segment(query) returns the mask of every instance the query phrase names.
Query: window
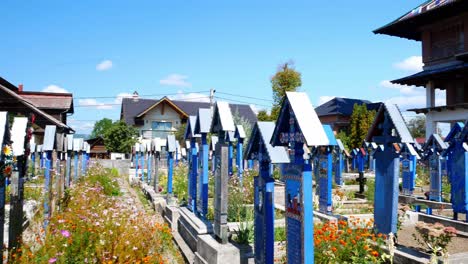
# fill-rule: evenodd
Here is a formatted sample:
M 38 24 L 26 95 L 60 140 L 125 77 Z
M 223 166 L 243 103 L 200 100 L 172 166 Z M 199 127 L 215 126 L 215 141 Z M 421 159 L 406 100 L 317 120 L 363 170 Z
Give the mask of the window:
M 167 131 L 171 130 L 172 126 L 172 123 L 170 122 L 157 121 L 153 121 L 152 124 L 152 129 L 154 130 Z

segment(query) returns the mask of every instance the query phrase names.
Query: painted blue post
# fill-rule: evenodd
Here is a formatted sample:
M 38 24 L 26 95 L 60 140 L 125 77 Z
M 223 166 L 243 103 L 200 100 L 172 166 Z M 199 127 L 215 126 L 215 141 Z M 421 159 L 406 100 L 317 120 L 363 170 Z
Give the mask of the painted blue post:
M 150 183 L 151 183 L 152 173 L 152 151 L 151 151 L 149 152 L 148 153 L 148 161 L 147 178 L 147 182 Z
M 72 156 L 71 157 L 72 152 L 71 151 L 67 151 L 66 155 L 66 180 L 65 178 L 66 184 L 67 189 L 70 185 L 71 166 L 71 162 Z
M 31 176 L 34 177 L 35 175 L 35 167 L 36 157 L 35 152 L 32 152 L 31 155 L 31 169 L 32 171 Z
M 289 146 L 289 153 L 290 163 L 283 166 L 283 178 L 285 181 L 285 216 L 287 240 L 286 246 L 287 258 L 287 263 L 292 264 L 309 264 L 314 263 L 314 243 L 313 200 L 312 167 L 310 163 L 310 157 L 304 155 L 304 147 L 308 147 L 329 146 L 329 141 L 314 109 L 311 104 L 307 94 L 298 92 L 286 92 L 286 96 L 283 101 L 278 119 L 271 141 L 272 146 Z
M 417 158 L 417 154 L 412 145 L 407 143 L 403 145 L 401 153 L 402 159 L 401 164 L 402 162 L 402 190 L 404 195 L 412 195 L 415 187 L 416 166 Z
M 201 151 L 202 166 L 201 175 L 201 182 L 199 192 L 200 202 L 199 200 L 198 208 L 199 212 L 202 217 L 206 217 L 206 216 L 208 212 L 208 185 L 209 181 L 208 174 L 208 153 L 207 134 L 202 132 L 201 137 L 201 144 L 202 142 Z
M 135 151 L 135 178 L 139 179 L 138 178 L 139 162 L 139 151 L 137 148 Z
M 390 104 L 383 104 L 380 108 L 366 138 L 366 142 L 374 142 L 378 144 L 382 144 L 375 153 L 376 165 L 375 169 L 374 218 L 375 227 L 378 233 L 388 234 L 391 232 L 395 234 L 397 230 L 398 213 L 397 212 L 398 206 L 399 186 L 399 155 L 393 147 L 393 143 L 413 143 L 413 139 L 411 135 L 397 106 Z
M 236 159 L 238 170 L 238 176 L 241 183 L 242 183 L 243 179 L 243 140 L 242 138 L 238 138 L 237 147 L 237 154 Z
M 172 195 L 172 190 L 173 172 L 173 152 L 168 152 L 167 157 L 168 167 L 168 171 L 167 188 L 167 194 Z
M 142 160 L 141 176 L 141 181 L 144 182 L 145 180 L 145 166 L 146 152 L 142 152 L 141 160 Z
M 74 176 L 74 180 L 77 181 L 78 179 L 78 158 L 79 154 L 78 151 L 74 151 L 74 169 L 75 171 Z
M 248 169 L 251 170 L 253 169 L 254 165 L 254 161 L 251 159 L 249 159 L 248 162 Z
M 335 169 L 335 183 L 340 186 L 343 185 L 342 173 L 343 171 L 343 156 L 341 150 L 338 149 L 337 153 L 337 157 Z
M 228 144 L 228 171 L 230 176 L 232 176 L 233 172 L 233 145 L 231 141 L 229 139 Z
M 324 148 L 319 150 L 318 158 L 317 175 L 318 183 L 319 205 L 319 211 L 325 213 L 332 213 L 332 178 L 333 180 L 332 171 L 333 173 L 332 164 L 332 157 L 331 150 L 327 147 L 318 147 L 320 148 Z
M 196 206 L 197 188 L 198 166 L 198 155 L 196 145 L 196 140 L 193 136 L 190 140 L 191 158 L 191 170 L 189 184 L 190 192 L 188 204 L 189 208 L 192 212 L 197 212 Z
M 429 158 L 429 165 L 430 181 L 430 185 L 429 200 L 440 202 L 442 201 L 441 191 L 442 189 L 442 178 L 441 161 L 440 157 L 437 153 L 433 153 Z
M 49 200 L 49 195 L 50 177 L 50 173 L 52 169 L 52 151 L 46 151 L 45 154 L 46 154 L 45 161 L 45 169 L 44 173 L 45 179 L 45 183 L 44 187 L 45 189 L 44 210 L 44 229 L 46 229 L 48 225 L 50 215 Z
M 85 175 L 86 167 L 86 155 L 85 151 L 82 151 L 81 154 L 81 162 L 82 160 L 81 167 L 82 167 L 81 170 L 81 176 L 84 176 Z
M 38 154 L 40 154 L 40 168 L 43 169 L 44 169 L 45 166 L 44 161 L 44 154 L 42 151 Z
M 457 220 L 459 212 L 468 215 L 468 193 L 467 195 L 468 188 L 468 157 L 468 122 L 465 124 L 459 122 L 454 124 L 450 132 L 445 139 L 445 141 L 450 143 L 444 154 L 447 160 L 447 168 L 448 176 L 451 186 L 451 202 L 455 220 Z M 466 220 L 468 222 L 468 216 Z

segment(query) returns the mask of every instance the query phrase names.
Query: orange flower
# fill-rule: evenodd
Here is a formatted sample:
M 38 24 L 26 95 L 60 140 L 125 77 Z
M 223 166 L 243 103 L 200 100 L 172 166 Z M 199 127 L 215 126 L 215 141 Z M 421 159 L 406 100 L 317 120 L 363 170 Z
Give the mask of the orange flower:
M 332 247 L 331 249 L 334 253 L 335 251 L 336 253 L 337 249 L 336 247 Z
M 371 252 L 371 255 L 375 257 L 378 257 L 379 255 L 379 253 L 378 252 L 374 250 L 374 251 Z

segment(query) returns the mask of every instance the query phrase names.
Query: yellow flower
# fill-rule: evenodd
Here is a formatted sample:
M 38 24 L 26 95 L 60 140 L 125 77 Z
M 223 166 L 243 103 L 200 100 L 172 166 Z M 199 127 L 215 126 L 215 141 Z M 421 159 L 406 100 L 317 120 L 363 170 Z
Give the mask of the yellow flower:
M 3 151 L 4 155 L 9 156 L 12 154 L 12 151 L 10 147 L 6 145 L 5 147 L 4 145 Z

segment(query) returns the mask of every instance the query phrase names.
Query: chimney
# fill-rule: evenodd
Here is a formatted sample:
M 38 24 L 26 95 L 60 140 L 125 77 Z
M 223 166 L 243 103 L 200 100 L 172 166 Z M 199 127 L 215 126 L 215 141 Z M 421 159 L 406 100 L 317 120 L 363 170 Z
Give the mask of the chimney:
M 18 86 L 18 90 L 20 93 L 23 92 L 23 84 L 19 84 Z
M 139 98 L 139 95 L 137 91 L 134 91 L 133 95 L 132 96 L 134 102 L 137 102 Z

